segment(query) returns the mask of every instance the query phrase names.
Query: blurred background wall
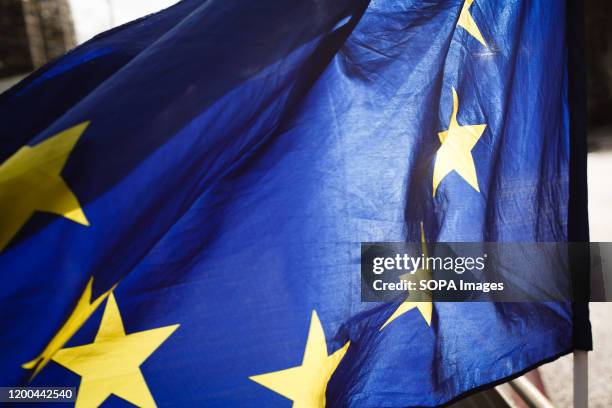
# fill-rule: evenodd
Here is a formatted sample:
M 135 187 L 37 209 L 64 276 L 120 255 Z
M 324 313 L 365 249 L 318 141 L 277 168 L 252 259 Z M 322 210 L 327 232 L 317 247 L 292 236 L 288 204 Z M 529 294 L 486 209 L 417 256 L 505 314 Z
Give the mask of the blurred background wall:
M 587 51 L 588 87 L 590 123 L 593 128 L 612 124 L 612 5 L 612 0 L 586 0 Z
M 76 45 L 75 33 L 68 0 L 0 0 L 0 78 L 28 72 L 52 59 L 57 58 Z

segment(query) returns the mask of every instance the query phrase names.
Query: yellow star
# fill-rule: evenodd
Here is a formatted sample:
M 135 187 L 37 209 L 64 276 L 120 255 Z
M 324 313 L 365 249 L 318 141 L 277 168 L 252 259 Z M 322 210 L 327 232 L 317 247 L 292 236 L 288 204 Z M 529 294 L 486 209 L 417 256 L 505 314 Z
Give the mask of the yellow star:
M 413 301 L 405 301 L 401 303 L 395 311 L 386 321 L 379 330 L 381 331 L 388 325 L 396 319 L 410 311 L 416 308 L 421 314 L 425 320 L 428 326 L 430 327 L 433 310 L 431 295 L 429 292 L 419 291 L 408 295 L 415 300 Z M 422 279 L 429 279 L 431 276 L 431 272 L 427 269 L 419 269 L 413 274 L 409 273 L 401 276 L 400 279 L 417 282 Z M 423 222 L 421 222 L 421 247 L 424 258 L 427 258 L 428 254 Z
M 90 122 L 85 122 L 53 136 L 34 146 L 24 146 L 0 166 L 0 215 L 0 250 L 1 252 L 36 210 L 53 213 L 64 217 L 83 225 L 88 226 L 88 221 L 77 199 L 62 178 L 60 174 L 72 150 Z
M 469 10 L 474 0 L 465 0 L 458 21 L 457 26 L 464 28 L 467 32 L 479 41 L 483 46 L 488 47 L 480 31 Z
M 432 301 L 422 301 L 412 302 L 406 301 L 401 303 L 399 307 L 396 310 L 381 327 L 380 330 L 381 331 L 388 325 L 396 319 L 408 312 L 414 309 L 418 309 L 421 314 L 429 327 L 431 325 L 432 307 Z
M 104 312 L 98 332 L 93 343 L 59 350 L 51 359 L 69 369 L 82 377 L 76 401 L 75 407 L 97 407 L 113 394 L 139 407 L 156 407 L 155 402 L 150 392 L 140 369 L 140 365 L 178 328 L 179 324 L 134 333 L 126 335 L 115 297 L 110 293 Z
M 303 358 L 302 365 L 288 369 L 250 377 L 250 379 L 264 386 L 293 401 L 293 408 L 325 408 L 325 394 L 328 381 L 344 356 L 349 346 L 349 342 L 332 354 L 328 356 L 326 340 L 323 329 L 317 314 L 313 311 L 306 345 Z
M 65 344 L 79 329 L 104 300 L 108 297 L 116 285 L 102 294 L 96 299 L 92 299 L 93 276 L 89 280 L 83 293 L 79 299 L 72 313 L 64 324 L 41 353 L 34 359 L 29 362 L 21 366 L 26 369 L 36 369 L 32 374 L 31 379 L 35 377 L 46 365 L 55 353 L 62 348 Z
M 435 162 L 433 176 L 433 196 L 435 197 L 438 185 L 451 171 L 455 171 L 473 187 L 476 191 L 480 192 L 474 163 L 471 151 L 484 132 L 487 124 L 460 126 L 457 121 L 458 105 L 459 105 L 457 93 L 453 86 L 453 110 L 448 130 L 439 133 L 438 136 L 442 144 L 437 152 Z

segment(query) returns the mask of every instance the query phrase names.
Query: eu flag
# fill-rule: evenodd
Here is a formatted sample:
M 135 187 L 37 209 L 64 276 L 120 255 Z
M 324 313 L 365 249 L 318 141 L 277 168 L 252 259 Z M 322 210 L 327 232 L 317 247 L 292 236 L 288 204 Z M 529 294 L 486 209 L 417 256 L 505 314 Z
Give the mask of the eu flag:
M 419 242 L 422 230 L 428 241 L 562 242 L 568 240 L 571 147 L 565 3 L 561 1 L 483 0 L 263 0 L 255 1 L 185 0 L 167 10 L 104 33 L 39 70 L 0 97 L 0 386 L 77 386 L 77 407 L 103 406 L 310 407 L 382 407 L 435 406 L 515 375 L 573 350 L 574 311 L 568 303 L 365 303 L 360 300 L 360 242 Z

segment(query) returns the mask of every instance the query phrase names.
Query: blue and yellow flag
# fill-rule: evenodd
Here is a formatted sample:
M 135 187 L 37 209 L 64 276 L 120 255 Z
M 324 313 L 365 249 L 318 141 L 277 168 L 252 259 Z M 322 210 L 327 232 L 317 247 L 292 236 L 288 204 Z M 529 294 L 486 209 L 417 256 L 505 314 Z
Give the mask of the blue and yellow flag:
M 559 242 L 568 240 L 570 141 L 565 8 L 564 1 L 480 0 L 417 1 L 373 0 L 217 1 L 185 0 L 167 10 L 104 33 L 38 71 L 0 97 L 0 386 L 69 386 L 77 388 L 76 407 L 111 406 L 302 407 L 400 407 L 441 405 L 477 388 L 498 382 L 572 350 L 573 311 L 567 303 L 363 303 L 360 298 L 360 243 L 382 241 L 478 241 Z

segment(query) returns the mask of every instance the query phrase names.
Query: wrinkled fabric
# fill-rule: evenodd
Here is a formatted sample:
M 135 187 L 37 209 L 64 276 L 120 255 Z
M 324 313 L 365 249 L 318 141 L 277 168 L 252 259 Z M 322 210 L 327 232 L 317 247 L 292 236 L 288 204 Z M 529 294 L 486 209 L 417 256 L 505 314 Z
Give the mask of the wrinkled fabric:
M 300 365 L 313 310 L 318 312 L 330 354 L 350 341 L 349 349 L 331 378 L 326 389 L 327 406 L 378 407 L 436 406 L 572 350 L 572 314 L 570 305 L 547 303 L 436 303 L 430 326 L 415 308 L 381 331 L 380 327 L 399 305 L 360 302 L 360 242 L 419 241 L 421 222 L 428 241 L 552 242 L 566 240 L 569 146 L 564 2 L 558 0 L 526 1 L 475 1 L 469 10 L 487 46 L 457 24 L 464 1 L 426 1 L 360 0 L 231 2 L 185 0 L 170 9 L 100 35 L 37 72 L 0 97 L 0 160 L 6 160 L 24 145 L 33 146 L 76 124 L 91 121 L 60 173 L 82 206 L 91 226 L 85 227 L 53 214 L 36 212 L 0 254 L 0 376 L 2 385 L 79 385 L 80 377 L 52 361 L 33 380 L 21 365 L 37 356 L 69 316 L 90 278 L 94 277 L 94 297 L 113 287 L 127 333 L 173 324 L 181 326 L 140 368 L 158 406 L 290 406 L 290 400 L 248 379 L 252 376 Z M 453 171 L 443 179 L 433 196 L 432 179 L 440 132 L 448 129 L 453 109 L 453 87 L 459 96 L 458 125 L 487 124 L 472 151 L 480 192 Z M 93 342 L 103 313 L 101 306 L 66 345 L 75 346 Z M 115 397 L 106 401 L 109 407 L 125 403 Z

